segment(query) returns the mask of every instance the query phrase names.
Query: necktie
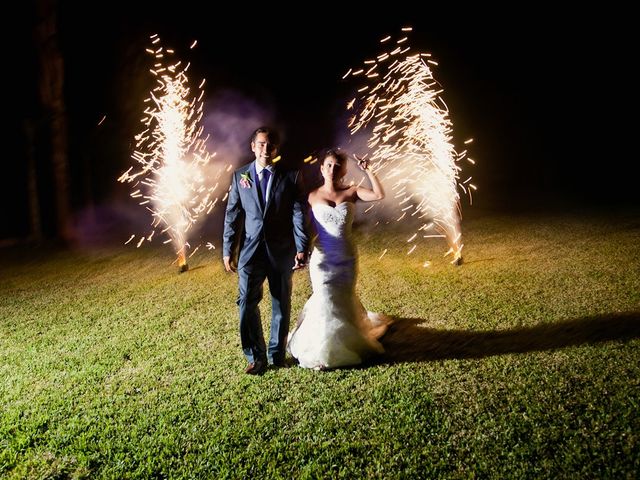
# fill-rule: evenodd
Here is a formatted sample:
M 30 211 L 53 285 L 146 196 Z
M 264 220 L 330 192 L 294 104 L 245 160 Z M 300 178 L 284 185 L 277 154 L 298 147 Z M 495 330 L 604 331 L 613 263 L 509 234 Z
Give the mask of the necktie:
M 261 192 L 262 193 L 263 205 L 266 205 L 267 201 L 267 188 L 269 180 L 271 173 L 266 167 L 262 171 L 262 178 L 260 182 Z

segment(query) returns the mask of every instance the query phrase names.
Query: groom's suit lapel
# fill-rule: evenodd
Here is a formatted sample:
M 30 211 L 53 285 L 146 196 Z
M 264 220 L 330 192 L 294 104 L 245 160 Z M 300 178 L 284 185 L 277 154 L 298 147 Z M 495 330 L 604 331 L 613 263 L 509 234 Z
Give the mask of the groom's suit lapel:
M 275 194 L 276 194 L 278 185 L 282 179 L 282 176 L 278 170 L 274 168 L 273 173 L 272 182 L 267 202 L 263 213 L 266 212 L 270 205 Z
M 255 166 L 255 162 L 250 164 L 248 171 L 251 178 L 252 179 L 251 184 L 251 189 L 252 195 L 258 208 L 262 211 L 262 208 L 260 200 L 258 191 L 259 187 L 259 181 Z

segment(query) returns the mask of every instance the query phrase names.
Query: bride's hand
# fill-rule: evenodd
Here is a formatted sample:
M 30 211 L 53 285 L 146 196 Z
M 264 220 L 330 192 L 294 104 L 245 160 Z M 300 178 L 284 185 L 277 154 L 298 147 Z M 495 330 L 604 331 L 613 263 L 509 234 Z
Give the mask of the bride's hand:
M 355 154 L 354 153 L 354 157 L 357 162 L 358 165 L 361 170 L 366 171 L 369 169 L 369 164 L 370 164 L 369 160 L 365 159 L 362 158 Z
M 294 262 L 294 266 L 291 270 L 297 270 L 305 268 L 307 264 L 307 255 L 303 252 L 298 252 L 295 257 Z

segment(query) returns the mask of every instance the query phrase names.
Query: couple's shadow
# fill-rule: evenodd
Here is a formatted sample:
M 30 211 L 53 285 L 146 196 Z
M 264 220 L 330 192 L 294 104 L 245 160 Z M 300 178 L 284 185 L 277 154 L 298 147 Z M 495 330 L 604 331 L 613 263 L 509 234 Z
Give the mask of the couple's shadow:
M 481 358 L 495 355 L 559 349 L 566 347 L 612 341 L 624 341 L 640 337 L 640 312 L 623 312 L 568 320 L 564 321 L 496 331 L 450 330 L 441 330 L 420 326 L 425 320 L 418 318 L 397 318 L 381 340 L 386 353 L 377 359 L 376 364 L 411 362 L 420 362 L 447 359 Z

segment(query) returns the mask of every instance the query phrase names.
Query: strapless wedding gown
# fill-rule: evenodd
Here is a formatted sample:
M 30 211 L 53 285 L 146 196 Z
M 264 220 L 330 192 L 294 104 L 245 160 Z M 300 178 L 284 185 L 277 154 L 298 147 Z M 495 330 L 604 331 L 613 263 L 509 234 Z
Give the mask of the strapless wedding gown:
M 355 292 L 357 256 L 351 233 L 355 205 L 349 201 L 333 207 L 325 204 L 317 204 L 312 207 L 313 219 L 318 235 L 310 260 L 309 267 L 313 293 L 304 306 L 294 330 L 289 336 L 288 349 L 302 367 L 325 369 L 360 364 L 366 357 L 384 352 L 383 346 L 378 340 L 385 332 L 391 320 L 386 316 L 366 311 Z

